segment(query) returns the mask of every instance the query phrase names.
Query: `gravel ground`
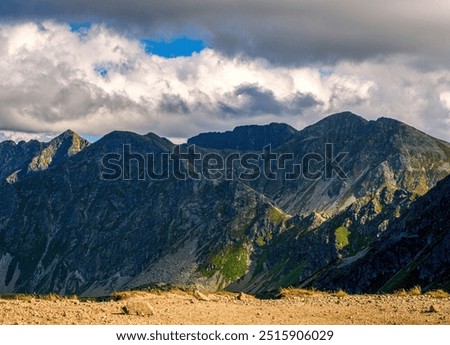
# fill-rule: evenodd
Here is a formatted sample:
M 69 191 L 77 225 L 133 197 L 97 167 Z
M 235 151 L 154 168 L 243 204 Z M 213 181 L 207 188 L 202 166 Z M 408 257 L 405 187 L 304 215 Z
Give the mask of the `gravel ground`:
M 292 297 L 270 300 L 262 300 L 246 295 L 239 298 L 237 294 L 206 294 L 208 300 L 204 301 L 190 293 L 179 292 L 175 293 L 154 293 L 134 292 L 123 295 L 121 300 L 100 302 L 53 298 L 40 299 L 30 297 L 18 299 L 0 299 L 0 325 L 29 325 L 92 324 L 96 325 L 111 324 L 137 325 L 142 324 L 166 325 L 195 324 L 203 325 L 214 324 L 287 324 L 388 324 L 450 324 L 450 298 L 437 298 L 425 295 L 415 296 L 369 295 L 351 295 L 340 297 L 330 296 Z M 153 310 L 142 315 L 133 315 L 132 307 L 140 304 Z

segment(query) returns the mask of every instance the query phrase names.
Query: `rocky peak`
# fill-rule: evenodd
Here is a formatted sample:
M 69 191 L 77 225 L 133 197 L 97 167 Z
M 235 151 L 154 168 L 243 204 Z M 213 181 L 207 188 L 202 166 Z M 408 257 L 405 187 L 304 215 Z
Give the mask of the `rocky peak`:
M 358 115 L 348 112 L 343 112 L 341 113 L 333 114 L 326 117 L 314 124 L 307 127 L 300 131 L 296 137 L 303 141 L 306 138 L 323 138 L 333 143 L 351 138 L 362 134 L 368 123 L 368 121 Z
M 450 144 L 432 137 L 399 121 L 382 118 L 375 121 L 368 121 L 359 116 L 349 112 L 345 112 L 328 116 L 317 123 L 299 131 L 291 140 L 275 149 L 280 153 L 293 153 L 298 164 L 308 154 L 315 153 L 324 156 L 326 145 L 332 144 L 334 156 L 341 152 L 347 154 L 340 165 L 349 178 L 343 179 L 338 178 L 311 180 L 300 178 L 290 184 L 283 181 L 269 182 L 264 180 L 252 182 L 252 186 L 274 200 L 289 212 L 299 212 L 304 215 L 314 212 L 325 212 L 334 213 L 344 209 L 356 200 L 366 195 L 376 196 L 386 187 L 392 195 L 398 188 L 421 196 L 450 172 Z
M 344 124 L 349 125 L 353 124 L 358 125 L 364 125 L 368 123 L 368 121 L 361 116 L 348 111 L 338 113 L 332 114 L 326 117 L 320 121 L 315 124 L 317 125 L 324 124 L 328 125 L 333 124 L 337 124 L 339 125 Z
M 156 152 L 165 152 L 170 151 L 174 144 L 167 139 L 159 136 L 153 133 L 142 135 L 133 132 L 125 131 L 112 131 L 93 144 L 91 146 L 93 151 L 105 153 L 112 152 L 122 152 L 125 144 L 129 144 L 132 151 L 143 153 Z
M 267 125 L 249 125 L 236 127 L 233 131 L 203 133 L 189 139 L 188 140 L 188 144 L 193 144 L 207 148 L 220 149 L 254 150 L 261 150 L 265 146 L 270 144 L 273 148 L 277 147 L 291 138 L 295 134 L 297 133 L 297 130 L 287 124 L 277 123 L 271 123 Z
M 169 140 L 163 137 L 161 137 L 156 134 L 152 132 L 146 133 L 143 137 L 147 138 L 164 147 L 171 147 L 175 145 Z
M 81 137 L 76 133 L 69 129 L 62 133 L 52 140 L 43 148 L 39 154 L 32 159 L 28 166 L 27 172 L 45 170 L 51 165 L 53 165 L 64 159 L 74 155 L 90 145 L 90 142 Z
M 71 130 L 67 130 L 47 143 L 42 143 L 35 140 L 27 142 L 22 141 L 17 144 L 9 142 L 0 143 L 0 152 L 2 157 L 0 173 L 2 178 L 6 178 L 9 183 L 14 183 L 22 179 L 28 174 L 33 172 L 45 170 L 78 153 L 91 144 L 86 140 Z

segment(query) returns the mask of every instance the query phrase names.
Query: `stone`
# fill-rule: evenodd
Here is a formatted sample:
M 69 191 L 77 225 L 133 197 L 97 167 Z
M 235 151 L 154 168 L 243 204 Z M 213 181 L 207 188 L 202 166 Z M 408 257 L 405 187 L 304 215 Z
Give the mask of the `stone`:
M 239 293 L 236 298 L 241 301 L 248 299 L 248 295 L 244 294 L 246 293 L 240 292 Z
M 438 311 L 438 309 L 433 305 L 431 305 L 429 309 L 429 312 L 433 313 L 437 313 Z
M 143 301 L 131 301 L 126 304 L 126 305 L 122 307 L 122 310 L 125 314 L 130 315 L 147 316 L 151 316 L 155 314 L 153 307 L 147 302 Z
M 205 295 L 199 291 L 197 290 L 195 290 L 194 293 L 194 297 L 199 300 L 204 301 L 209 301 L 210 299 Z

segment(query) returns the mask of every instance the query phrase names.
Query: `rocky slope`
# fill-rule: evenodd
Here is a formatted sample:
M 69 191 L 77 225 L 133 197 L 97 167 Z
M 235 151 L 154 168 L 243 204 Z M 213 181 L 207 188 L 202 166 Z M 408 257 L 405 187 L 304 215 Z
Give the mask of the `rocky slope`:
M 450 289 L 450 231 L 450 176 L 439 182 L 439 184 L 412 204 L 411 208 L 404 213 L 400 218 L 394 220 L 387 228 L 384 234 L 367 248 L 361 256 L 344 260 L 333 267 L 326 275 L 322 275 L 315 280 L 314 285 L 327 289 L 339 287 L 350 291 L 381 292 L 391 291 L 402 288 L 408 288 L 418 285 L 427 290 L 438 288 Z
M 198 282 L 222 287 L 246 272 L 248 238 L 255 237 L 258 226 L 266 229 L 264 215 L 273 207 L 269 200 L 238 181 L 221 181 L 217 182 L 169 179 L 162 181 L 139 180 L 137 175 L 131 175 L 128 181 L 120 179 L 112 181 L 101 179 L 101 159 L 106 153 L 121 152 L 124 144 L 131 144 L 134 151 L 158 155 L 171 150 L 171 143 L 154 135 L 140 136 L 132 133 L 114 132 L 55 167 L 13 184 L 4 183 L 1 187 L 4 193 L 1 199 L 0 265 L 1 291 L 58 291 L 62 293 L 103 294 L 117 289 L 158 282 L 178 284 Z M 221 271 L 212 279 L 213 273 Z
M 237 129 L 229 134 L 207 134 L 189 142 L 201 142 L 200 138 L 208 138 L 196 152 L 226 155 L 239 149 L 259 154 L 264 146 L 270 142 L 275 154 L 292 154 L 293 159 L 288 161 L 275 179 L 265 176 L 249 179 L 176 178 L 176 166 L 163 164 L 175 146 L 171 142 L 152 133 L 143 136 L 127 132 L 113 132 L 91 145 L 69 131 L 38 149 L 39 143 L 18 143 L 24 153 L 16 164 L 12 158 L 4 158 L 1 170 L 7 178 L 0 183 L 0 292 L 54 292 L 70 294 L 101 295 L 114 291 L 158 284 L 197 285 L 210 289 L 225 289 L 264 293 L 288 285 L 342 286 L 355 291 L 372 291 L 374 286 L 353 281 L 350 285 L 339 284 L 339 269 L 366 256 L 376 244 L 395 230 L 394 223 L 403 216 L 419 196 L 424 194 L 450 172 L 450 144 L 436 139 L 395 120 L 385 119 L 369 121 L 350 113 L 341 113 L 329 117 L 298 132 L 286 125 L 250 126 Z M 307 168 L 324 173 L 315 179 L 304 176 L 286 181 L 283 173 L 302 163 L 305 155 L 313 153 L 332 161 L 340 152 L 348 153 L 339 164 L 346 176 L 328 175 L 318 159 Z M 438 272 L 431 269 L 426 279 L 438 282 L 433 287 L 446 287 L 445 279 L 437 280 Z M 196 172 L 202 165 L 183 162 L 184 172 Z M 121 166 L 122 174 L 106 180 L 104 173 Z M 167 173 L 168 178 L 156 179 L 147 176 L 150 170 L 157 174 Z M 323 280 L 329 271 L 336 271 L 336 280 Z M 326 146 L 331 143 L 333 147 L 332 159 L 327 156 Z M 246 169 L 233 166 L 236 175 Z M 130 159 L 130 166 L 124 163 L 126 154 Z M 436 249 L 437 257 L 444 254 Z M 371 273 L 366 270 L 367 282 Z M 19 169 L 14 178 L 10 175 Z
M 295 152 L 298 161 L 309 152 L 321 153 L 327 142 L 332 143 L 337 152 L 348 152 L 343 167 L 349 178 L 343 179 L 336 176 L 314 180 L 302 179 L 293 182 L 289 181 L 260 179 L 253 183 L 254 188 L 269 196 L 285 212 L 279 219 L 283 230 L 267 244 L 255 248 L 255 267 L 247 273 L 245 284 L 232 284 L 233 289 L 243 288 L 251 292 L 276 290 L 281 286 L 293 285 L 310 286 L 315 285 L 316 280 L 334 270 L 337 262 L 347 262 L 364 255 L 369 245 L 388 231 L 391 222 L 402 215 L 416 198 L 426 192 L 449 173 L 450 152 L 449 144 L 432 138 L 413 128 L 397 121 L 383 118 L 376 121 L 367 121 L 350 113 L 342 113 L 331 116 L 300 132 L 297 137 L 277 149 L 281 152 Z M 344 285 L 347 289 L 361 292 L 368 290 L 362 288 L 356 279 L 351 285 Z M 331 290 L 334 285 L 330 284 L 326 287 Z

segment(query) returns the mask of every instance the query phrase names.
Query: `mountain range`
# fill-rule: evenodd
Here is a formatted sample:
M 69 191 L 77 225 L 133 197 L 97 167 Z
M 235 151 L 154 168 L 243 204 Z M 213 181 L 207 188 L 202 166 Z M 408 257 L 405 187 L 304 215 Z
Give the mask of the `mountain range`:
M 266 294 L 286 286 L 315 287 L 328 290 L 344 289 L 350 292 L 383 292 L 420 285 L 423 289 L 450 288 L 449 257 L 450 233 L 450 144 L 430 136 L 401 122 L 386 118 L 370 121 L 349 112 L 331 115 L 299 131 L 288 125 L 274 123 L 263 126 L 243 126 L 226 133 L 202 133 L 179 146 L 153 133 L 142 135 L 129 132 L 112 132 L 92 144 L 71 131 L 65 132 L 48 143 L 7 141 L 0 144 L 0 292 L 55 293 L 97 296 L 125 289 L 144 288 L 165 284 Z M 175 175 L 176 166 L 164 164 L 176 151 L 189 153 L 193 148 L 197 155 L 211 158 L 215 172 L 220 171 L 217 158 L 235 156 L 249 158 L 244 165 L 232 162 L 219 177 L 180 178 Z M 180 163 L 190 177 L 205 167 L 204 162 L 185 160 Z M 121 175 L 106 179 L 105 173 L 121 167 Z M 155 179 L 148 175 L 149 170 L 161 173 L 165 178 Z M 268 150 L 274 159 L 268 163 L 260 159 Z M 296 178 L 285 178 L 296 171 Z M 123 163 L 128 155 L 130 165 Z

